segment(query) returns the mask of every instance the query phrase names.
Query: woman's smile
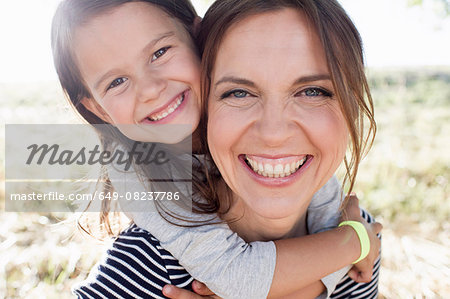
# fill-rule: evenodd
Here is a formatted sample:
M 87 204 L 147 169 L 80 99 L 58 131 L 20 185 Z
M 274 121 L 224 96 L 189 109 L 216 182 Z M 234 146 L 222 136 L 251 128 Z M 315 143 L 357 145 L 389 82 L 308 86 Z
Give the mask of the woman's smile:
M 241 163 L 245 169 L 249 170 L 249 175 L 258 183 L 269 186 L 277 186 L 279 187 L 293 183 L 308 167 L 313 159 L 313 155 L 290 155 L 274 157 L 270 157 L 266 155 L 239 155 L 239 159 L 245 163 Z
M 296 172 L 304 165 L 309 155 L 291 156 L 287 156 L 275 158 L 276 157 L 265 157 L 261 155 L 245 155 L 245 160 L 252 170 L 256 173 L 264 177 L 275 178 L 280 178 L 287 177 Z

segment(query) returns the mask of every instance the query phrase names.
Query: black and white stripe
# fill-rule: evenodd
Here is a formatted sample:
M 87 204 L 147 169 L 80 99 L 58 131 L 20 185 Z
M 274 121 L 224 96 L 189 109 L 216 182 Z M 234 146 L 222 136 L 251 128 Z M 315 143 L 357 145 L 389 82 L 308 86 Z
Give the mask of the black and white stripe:
M 159 241 L 146 231 L 134 225 L 122 232 L 113 244 L 112 248 L 107 251 L 106 258 L 98 264 L 94 272 L 91 273 L 87 280 L 78 285 L 73 288 L 73 293 L 80 298 L 166 298 L 162 293 L 163 286 L 167 284 L 172 284 L 182 288 L 191 289 L 191 283 L 193 279 L 171 254 L 160 246 Z
M 347 275 L 339 282 L 334 291 L 329 298 L 336 299 L 350 298 L 355 299 L 370 299 L 378 297 L 378 286 L 379 274 L 381 259 L 381 252 L 374 265 L 372 279 L 369 283 L 356 283 L 349 277 Z M 361 209 L 361 214 L 364 219 L 369 223 L 375 222 L 375 219 L 368 213 Z M 380 235 L 377 236 L 381 239 Z
M 166 298 L 162 293 L 163 285 L 170 284 L 190 290 L 193 279 L 189 274 L 168 251 L 162 248 L 158 240 L 148 232 L 136 226 L 132 226 L 120 234 L 113 244 L 112 248 L 107 251 L 106 258 L 98 264 L 94 271 L 89 275 L 88 279 L 73 288 L 72 292 L 80 298 Z M 378 279 L 380 264 L 380 255 L 374 266 L 372 281 L 368 283 L 357 283 L 345 275 L 329 298 L 362 298 L 366 299 L 377 298 L 378 294 Z M 368 213 L 362 211 L 362 216 L 370 223 L 375 221 Z

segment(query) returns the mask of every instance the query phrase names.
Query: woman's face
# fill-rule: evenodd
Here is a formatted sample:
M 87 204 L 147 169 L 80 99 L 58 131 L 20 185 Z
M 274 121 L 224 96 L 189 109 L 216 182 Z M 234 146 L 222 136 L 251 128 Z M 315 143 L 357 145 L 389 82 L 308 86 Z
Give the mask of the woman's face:
M 107 122 L 114 124 L 127 136 L 133 140 L 172 143 L 180 141 L 192 133 L 199 123 L 199 84 L 199 59 L 191 37 L 181 23 L 170 17 L 160 9 L 148 3 L 136 2 L 121 5 L 108 12 L 95 17 L 76 31 L 74 51 L 85 83 L 91 92 L 93 99 L 85 99 L 83 103 L 92 111 Z M 160 127 L 164 124 L 186 124 L 188 128 L 177 130 L 179 136 L 168 134 Z
M 278 11 L 250 16 L 230 27 L 219 48 L 212 74 L 211 94 L 209 101 L 208 141 L 212 156 L 228 186 L 234 191 L 237 201 L 244 205 L 245 209 L 265 218 L 277 219 L 296 216 L 305 211 L 314 193 L 322 187 L 333 174 L 344 157 L 347 143 L 347 127 L 334 91 L 323 48 L 313 27 L 304 15 L 293 9 L 284 9 Z

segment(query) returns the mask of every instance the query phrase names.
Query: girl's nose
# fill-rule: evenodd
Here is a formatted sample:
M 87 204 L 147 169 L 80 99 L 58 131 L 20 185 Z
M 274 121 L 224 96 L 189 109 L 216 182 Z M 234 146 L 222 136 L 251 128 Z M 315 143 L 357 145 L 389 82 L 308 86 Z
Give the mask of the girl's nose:
M 137 97 L 138 101 L 143 102 L 151 101 L 152 100 L 156 100 L 160 98 L 161 94 L 167 86 L 167 80 L 160 76 L 154 74 L 150 74 L 146 73 L 139 80 L 137 86 Z

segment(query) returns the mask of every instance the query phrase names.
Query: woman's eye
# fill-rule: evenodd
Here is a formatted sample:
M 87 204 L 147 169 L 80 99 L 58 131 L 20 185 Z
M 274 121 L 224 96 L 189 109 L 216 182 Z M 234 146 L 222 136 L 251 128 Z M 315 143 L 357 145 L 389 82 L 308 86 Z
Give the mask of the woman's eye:
M 332 93 L 324 89 L 320 88 L 308 88 L 306 89 L 305 89 L 296 94 L 296 96 L 319 97 L 332 97 Z
M 162 48 L 156 51 L 153 55 L 151 59 L 152 62 L 156 60 L 165 54 L 170 47 L 165 47 L 163 48 Z
M 122 77 L 121 78 L 117 78 L 112 81 L 108 87 L 107 90 L 114 88 L 122 84 L 128 80 L 128 78 Z
M 240 90 L 234 90 L 226 92 L 221 96 L 221 99 L 230 98 L 230 97 L 235 98 L 244 98 L 250 95 L 247 91 L 238 89 Z

